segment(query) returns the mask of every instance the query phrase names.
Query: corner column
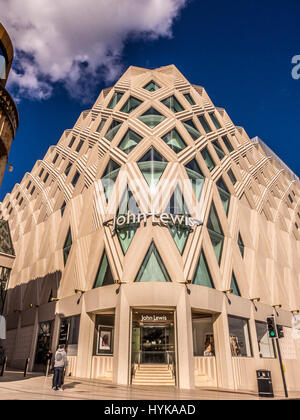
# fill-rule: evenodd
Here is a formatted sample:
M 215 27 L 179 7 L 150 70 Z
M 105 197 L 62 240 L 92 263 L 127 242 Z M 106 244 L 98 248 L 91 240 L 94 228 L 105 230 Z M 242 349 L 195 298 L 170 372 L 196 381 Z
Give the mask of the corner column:
M 187 298 L 186 287 L 181 285 L 182 290 L 177 306 L 177 328 L 176 326 L 177 334 L 177 353 L 178 357 L 177 376 L 177 383 L 180 389 L 192 389 L 195 387 L 194 368 L 193 342 L 192 331 L 192 319 L 191 308 Z
M 95 315 L 87 313 L 86 310 L 85 300 L 83 296 L 82 311 L 80 321 L 79 337 L 78 342 L 78 351 L 76 367 L 76 377 L 86 378 L 90 378 L 92 373 L 93 344 L 94 336 L 95 319 Z

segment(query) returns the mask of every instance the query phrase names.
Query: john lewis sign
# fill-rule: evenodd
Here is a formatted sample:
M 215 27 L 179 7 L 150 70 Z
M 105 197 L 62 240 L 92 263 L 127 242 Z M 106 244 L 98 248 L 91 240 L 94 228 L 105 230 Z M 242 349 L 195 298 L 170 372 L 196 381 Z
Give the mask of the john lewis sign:
M 188 228 L 191 228 L 195 226 L 199 226 L 203 224 L 203 221 L 186 215 L 179 215 L 164 213 L 145 213 L 133 214 L 128 212 L 126 215 L 115 215 L 113 221 L 113 226 L 114 230 L 119 229 L 128 225 L 139 225 L 142 223 L 146 224 L 149 217 L 150 217 L 153 224 L 168 226 L 170 225 L 181 226 Z

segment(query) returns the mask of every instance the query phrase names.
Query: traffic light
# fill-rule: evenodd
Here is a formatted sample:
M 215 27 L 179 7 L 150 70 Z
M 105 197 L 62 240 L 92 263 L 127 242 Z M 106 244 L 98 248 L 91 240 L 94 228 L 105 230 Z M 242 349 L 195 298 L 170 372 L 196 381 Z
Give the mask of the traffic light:
M 275 318 L 274 316 L 271 316 L 267 317 L 267 329 L 268 327 L 269 338 L 275 339 L 273 338 L 278 338 L 276 326 Z
M 278 338 L 283 338 L 284 336 L 283 326 L 279 325 L 277 325 L 277 330 Z

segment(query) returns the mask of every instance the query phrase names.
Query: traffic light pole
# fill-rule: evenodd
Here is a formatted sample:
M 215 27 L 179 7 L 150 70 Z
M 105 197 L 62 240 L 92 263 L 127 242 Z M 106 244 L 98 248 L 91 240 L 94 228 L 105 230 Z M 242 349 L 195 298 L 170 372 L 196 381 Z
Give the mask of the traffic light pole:
M 284 370 L 282 360 L 281 352 L 280 347 L 279 340 L 278 338 L 274 339 L 276 340 L 278 356 L 280 364 L 280 366 L 282 377 L 284 387 L 285 397 L 288 398 L 288 394 L 287 387 L 286 383 Z

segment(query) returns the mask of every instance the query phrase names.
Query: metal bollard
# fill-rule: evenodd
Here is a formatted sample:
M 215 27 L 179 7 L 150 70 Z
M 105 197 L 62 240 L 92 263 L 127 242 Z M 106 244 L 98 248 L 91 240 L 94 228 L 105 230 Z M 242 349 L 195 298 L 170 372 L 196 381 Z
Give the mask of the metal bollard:
M 7 356 L 5 356 L 3 360 L 2 368 L 1 369 L 0 376 L 3 376 L 6 368 L 7 360 Z
M 26 377 L 27 373 L 28 366 L 30 359 L 31 358 L 27 358 L 25 363 L 24 372 L 24 377 Z

